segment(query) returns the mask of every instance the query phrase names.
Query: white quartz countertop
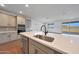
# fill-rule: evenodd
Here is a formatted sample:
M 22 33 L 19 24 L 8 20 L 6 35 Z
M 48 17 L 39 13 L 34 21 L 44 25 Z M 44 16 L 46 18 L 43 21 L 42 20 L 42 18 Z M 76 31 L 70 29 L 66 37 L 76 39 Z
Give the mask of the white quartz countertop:
M 54 41 L 53 42 L 49 42 L 42 40 L 41 40 L 37 38 L 33 37 L 36 33 L 28 32 L 22 32 L 24 33 L 20 33 L 20 35 L 23 35 L 32 39 L 33 40 L 34 40 L 42 44 L 51 48 L 52 49 L 58 50 L 59 51 L 63 53 L 76 54 L 78 54 L 79 52 L 79 36 L 67 35 L 59 34 L 51 33 L 53 34 L 49 33 L 46 35 L 54 38 Z

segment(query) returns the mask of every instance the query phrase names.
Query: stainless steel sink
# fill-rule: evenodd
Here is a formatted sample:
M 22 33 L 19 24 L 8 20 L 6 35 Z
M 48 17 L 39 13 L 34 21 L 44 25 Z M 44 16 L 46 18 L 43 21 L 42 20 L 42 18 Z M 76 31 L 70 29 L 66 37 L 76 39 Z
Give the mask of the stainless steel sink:
M 49 41 L 47 42 L 51 42 L 55 39 L 54 38 L 43 35 L 35 35 L 34 37 L 38 38 L 42 40 Z

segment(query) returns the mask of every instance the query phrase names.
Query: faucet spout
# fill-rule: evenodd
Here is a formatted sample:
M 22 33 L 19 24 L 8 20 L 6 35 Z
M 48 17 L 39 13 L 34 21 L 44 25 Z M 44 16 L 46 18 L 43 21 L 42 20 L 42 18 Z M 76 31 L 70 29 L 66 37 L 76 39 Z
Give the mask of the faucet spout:
M 46 30 L 46 26 L 44 25 L 41 26 L 41 32 L 42 30 L 45 34 L 45 35 L 49 32 Z M 45 30 L 43 31 L 42 27 L 43 29 L 43 26 Z

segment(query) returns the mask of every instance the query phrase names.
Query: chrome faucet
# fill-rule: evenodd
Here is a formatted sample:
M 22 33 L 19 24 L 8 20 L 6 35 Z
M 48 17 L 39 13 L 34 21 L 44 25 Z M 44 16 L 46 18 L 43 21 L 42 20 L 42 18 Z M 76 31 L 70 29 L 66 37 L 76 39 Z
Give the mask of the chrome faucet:
M 44 25 L 41 26 L 41 32 L 43 27 L 45 28 L 45 30 L 43 31 L 45 34 L 45 36 L 48 32 L 46 29 L 46 26 Z

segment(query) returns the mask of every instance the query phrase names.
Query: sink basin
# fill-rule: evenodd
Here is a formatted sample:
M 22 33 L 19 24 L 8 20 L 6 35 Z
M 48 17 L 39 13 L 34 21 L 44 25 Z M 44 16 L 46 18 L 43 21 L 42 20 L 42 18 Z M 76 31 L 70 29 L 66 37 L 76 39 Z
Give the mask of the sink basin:
M 48 42 L 52 42 L 54 39 L 54 38 L 43 35 L 35 35 L 34 37 L 38 38 L 42 40 L 44 40 Z

